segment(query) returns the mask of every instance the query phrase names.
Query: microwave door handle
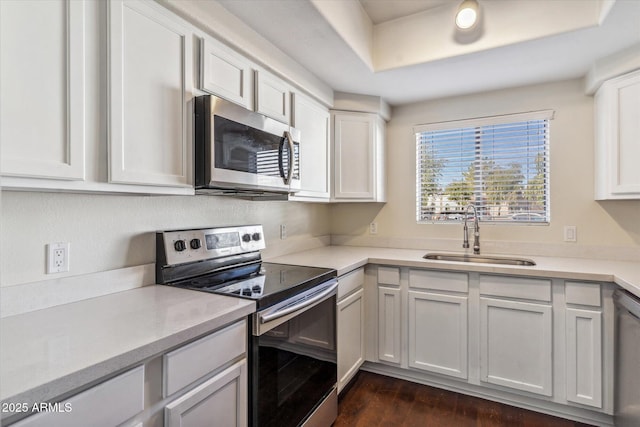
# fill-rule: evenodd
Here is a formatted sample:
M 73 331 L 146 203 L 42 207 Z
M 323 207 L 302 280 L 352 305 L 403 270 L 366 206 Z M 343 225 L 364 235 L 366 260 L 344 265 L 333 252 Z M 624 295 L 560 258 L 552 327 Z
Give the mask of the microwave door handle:
M 284 174 L 283 157 L 284 141 L 284 137 L 283 137 L 280 142 L 278 150 L 278 164 L 280 176 L 281 177 L 286 181 L 285 172 Z
M 281 167 L 281 172 L 284 178 L 284 183 L 288 185 L 291 183 L 294 167 L 294 144 L 293 139 L 289 131 L 284 131 L 284 137 L 288 143 L 289 152 L 288 159 L 288 170 L 287 175 L 288 176 L 284 177 L 284 171 Z

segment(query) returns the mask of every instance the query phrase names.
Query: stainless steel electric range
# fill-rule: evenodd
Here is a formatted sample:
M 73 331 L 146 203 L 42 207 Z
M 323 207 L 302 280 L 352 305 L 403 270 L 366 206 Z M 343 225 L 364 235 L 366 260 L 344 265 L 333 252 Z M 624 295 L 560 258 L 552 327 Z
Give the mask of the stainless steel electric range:
M 260 250 L 265 248 L 264 233 L 261 225 L 231 227 L 164 231 L 156 233 L 156 283 L 254 300 L 258 311 L 251 316 L 251 334 L 249 340 L 249 419 L 252 426 L 330 426 L 337 416 L 336 313 L 336 270 L 262 262 Z

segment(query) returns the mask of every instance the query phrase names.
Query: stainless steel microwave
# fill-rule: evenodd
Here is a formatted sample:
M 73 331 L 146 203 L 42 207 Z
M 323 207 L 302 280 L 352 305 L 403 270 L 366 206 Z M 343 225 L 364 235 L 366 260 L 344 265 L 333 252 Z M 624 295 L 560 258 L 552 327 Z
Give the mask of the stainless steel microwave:
M 206 95 L 195 98 L 195 179 L 196 193 L 257 197 L 286 198 L 288 194 L 300 190 L 300 132 L 290 126 L 239 106 L 216 96 Z

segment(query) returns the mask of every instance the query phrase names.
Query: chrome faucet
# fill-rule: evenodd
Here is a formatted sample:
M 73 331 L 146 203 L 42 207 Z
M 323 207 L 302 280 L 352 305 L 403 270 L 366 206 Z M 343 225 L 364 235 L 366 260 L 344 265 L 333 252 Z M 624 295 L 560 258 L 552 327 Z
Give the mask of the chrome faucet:
M 474 239 L 473 250 L 476 255 L 480 254 L 480 244 L 479 237 L 480 239 L 479 228 L 479 224 L 477 210 L 475 206 L 470 204 L 466 207 L 465 214 L 464 224 L 463 231 L 464 235 L 463 242 L 463 248 L 469 248 L 468 231 L 467 221 L 468 217 L 469 209 L 472 209 L 474 214 Z

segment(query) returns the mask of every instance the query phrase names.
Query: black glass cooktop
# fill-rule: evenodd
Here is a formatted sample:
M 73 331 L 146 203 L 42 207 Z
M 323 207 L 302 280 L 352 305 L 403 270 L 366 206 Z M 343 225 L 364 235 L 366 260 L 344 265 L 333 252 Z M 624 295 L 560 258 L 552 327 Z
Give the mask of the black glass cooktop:
M 298 293 L 302 292 L 337 276 L 336 270 L 331 269 L 269 263 L 262 262 L 236 267 L 232 269 L 208 274 L 183 281 L 173 284 L 177 286 L 207 292 L 216 293 L 255 300 L 258 310 L 265 308 L 282 301 Z

